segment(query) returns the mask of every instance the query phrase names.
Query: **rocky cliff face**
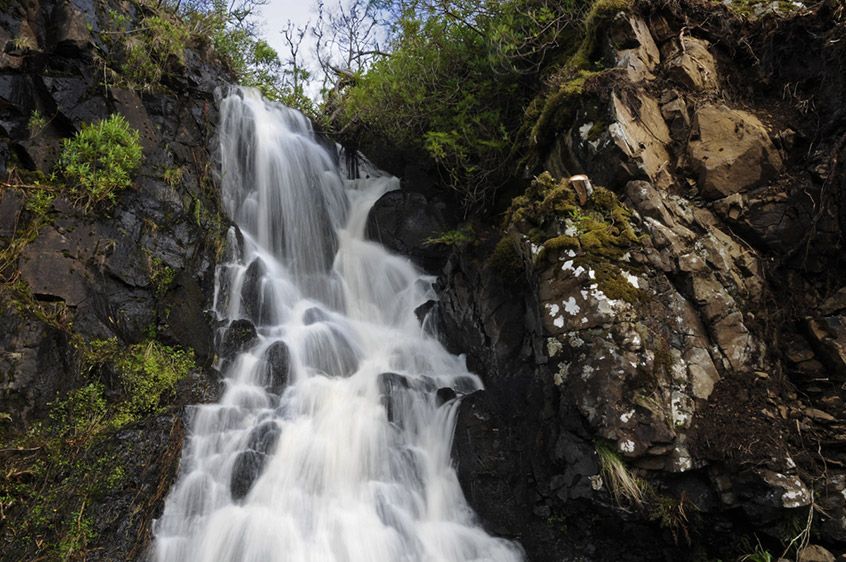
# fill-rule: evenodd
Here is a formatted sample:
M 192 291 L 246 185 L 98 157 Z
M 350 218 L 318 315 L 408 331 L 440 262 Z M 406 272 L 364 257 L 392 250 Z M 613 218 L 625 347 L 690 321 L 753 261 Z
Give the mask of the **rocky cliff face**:
M 215 175 L 216 115 L 213 90 L 230 79 L 199 46 L 189 46 L 165 66 L 160 80 L 140 86 L 120 77 L 128 56 L 116 45 L 116 21 L 137 22 L 146 12 L 139 4 L 85 2 L 6 2 L 0 15 L 0 242 L 0 425 L 4 472 L 0 486 L 0 560 L 60 559 L 131 560 L 142 555 L 150 524 L 177 468 L 182 438 L 182 405 L 210 399 L 216 383 L 205 373 L 212 360 L 212 325 L 206 310 L 211 304 L 214 268 L 225 224 L 220 211 Z M 75 203 L 61 175 L 53 175 L 64 139 L 113 114 L 120 114 L 139 135 L 144 158 L 129 188 L 118 193 L 115 200 L 86 210 Z
M 760 548 L 793 556 L 811 541 L 839 552 L 846 546 L 844 373 L 843 194 L 846 184 L 843 100 L 844 15 L 842 5 L 824 3 L 786 18 L 744 19 L 711 4 L 642 2 L 629 9 L 609 9 L 596 23 L 599 40 L 589 55 L 597 71 L 582 71 L 547 99 L 532 134 L 537 164 L 534 183 L 510 204 L 502 227 L 476 220 L 476 240 L 458 240 L 440 274 L 440 299 L 433 310 L 441 334 L 484 378 L 487 391 L 464 398 L 455 437 L 455 452 L 465 492 L 491 531 L 521 540 L 531 560 L 590 560 L 698 559 L 739 556 Z M 370 222 L 384 221 L 380 201 Z

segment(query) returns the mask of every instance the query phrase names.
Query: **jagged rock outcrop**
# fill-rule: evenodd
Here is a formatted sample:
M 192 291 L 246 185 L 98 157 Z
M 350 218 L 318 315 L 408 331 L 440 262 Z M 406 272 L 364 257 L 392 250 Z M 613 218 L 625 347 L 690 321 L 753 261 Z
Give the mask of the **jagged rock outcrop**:
M 88 560 L 131 560 L 143 557 L 150 525 L 175 474 L 182 445 L 182 406 L 212 399 L 218 390 L 207 369 L 213 360 L 211 323 L 206 311 L 211 305 L 214 270 L 225 227 L 216 186 L 215 88 L 231 78 L 199 48 L 187 47 L 178 74 L 163 70 L 161 82 L 137 89 L 115 77 L 115 68 L 121 69 L 113 35 L 105 34 L 115 17 L 140 18 L 146 8 L 115 3 L 59 2 L 22 3 L 11 0 L 0 14 L 0 307 L 0 415 L 4 490 L 15 489 L 12 504 L 4 495 L 0 528 L 0 560 L 54 558 L 61 547 L 76 556 L 85 551 Z M 130 186 L 109 203 L 86 208 L 75 201 L 61 174 L 53 175 L 65 139 L 112 114 L 120 114 L 139 135 L 143 158 Z M 115 374 L 116 363 L 133 373 L 160 373 L 171 367 L 183 377 L 159 397 L 155 388 L 133 386 Z M 132 405 L 146 400 L 157 406 L 147 410 Z M 68 436 L 75 424 L 91 424 Z M 40 440 L 37 450 L 25 444 Z
M 787 536 L 788 521 L 807 521 L 809 509 L 815 512 L 809 538 L 836 552 L 844 547 L 843 427 L 844 319 L 842 237 L 844 200 L 832 192 L 846 188 L 843 111 L 830 101 L 846 93 L 842 76 L 827 78 L 834 67 L 803 65 L 793 49 L 806 50 L 832 62 L 843 54 L 844 14 L 829 2 L 789 19 L 744 21 L 725 11 L 714 21 L 713 8 L 693 3 L 635 3 L 635 8 L 609 15 L 593 34 L 604 43 L 593 50 L 599 72 L 583 71 L 561 87 L 568 95 L 552 96 L 533 132 L 537 153 L 536 179 L 505 214 L 505 229 L 477 227 L 477 240 L 458 243 L 440 277 L 434 314 L 445 343 L 468 355 L 469 366 L 484 377 L 486 391 L 463 398 L 453 447 L 465 493 L 491 532 L 521 540 L 531 560 L 686 559 L 743 555 L 738 537 L 754 535 L 779 553 L 801 529 Z M 822 81 L 816 110 L 804 102 Z M 788 79 L 797 92 L 789 104 L 783 102 Z

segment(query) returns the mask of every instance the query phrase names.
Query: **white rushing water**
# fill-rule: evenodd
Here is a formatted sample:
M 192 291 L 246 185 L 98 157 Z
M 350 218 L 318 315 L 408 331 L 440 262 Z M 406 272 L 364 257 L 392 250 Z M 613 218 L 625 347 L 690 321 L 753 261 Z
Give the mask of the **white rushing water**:
M 226 264 L 218 268 L 214 307 L 223 333 L 235 320 L 251 320 L 260 337 L 223 366 L 227 386 L 218 404 L 193 407 L 179 476 L 155 525 L 151 559 L 160 562 L 290 562 L 519 561 L 524 557 L 518 545 L 486 534 L 467 505 L 449 457 L 458 401 L 451 397 L 480 389 L 479 379 L 420 326 L 414 309 L 433 297 L 431 280 L 404 259 L 363 238 L 367 215 L 375 200 L 398 185 L 397 179 L 370 172 L 371 179 L 346 180 L 329 150 L 316 139 L 307 120 L 295 111 L 263 101 L 254 91 L 234 90 L 221 103 L 221 139 L 224 204 L 243 235 L 229 232 Z

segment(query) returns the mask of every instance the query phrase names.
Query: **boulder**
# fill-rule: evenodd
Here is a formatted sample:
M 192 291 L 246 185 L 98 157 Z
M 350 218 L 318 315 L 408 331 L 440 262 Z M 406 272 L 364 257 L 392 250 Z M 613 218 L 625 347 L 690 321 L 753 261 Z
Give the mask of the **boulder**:
M 800 550 L 797 557 L 797 562 L 835 562 L 835 557 L 831 552 L 819 545 L 808 545 Z
M 703 91 L 716 91 L 719 86 L 716 62 L 709 50 L 709 46 L 706 41 L 685 35 L 680 42 L 681 46 L 673 57 L 668 60 L 666 65 L 668 74 L 671 79 L 692 90 Z
M 290 372 L 290 352 L 288 347 L 283 341 L 276 341 L 269 346 L 265 352 L 264 358 L 265 364 L 265 372 L 264 376 L 265 384 L 269 391 L 275 394 L 280 394 L 287 384 Z
M 241 288 L 241 309 L 244 315 L 259 325 L 270 323 L 274 314 L 272 299 L 272 292 L 265 285 L 265 277 L 268 269 L 261 258 L 256 258 L 250 263 L 245 272 Z
M 717 199 L 759 186 L 773 178 L 779 173 L 783 165 L 781 157 L 772 143 L 764 126 L 758 118 L 747 112 L 718 105 L 709 104 L 700 108 L 695 115 L 691 141 L 688 146 L 688 153 L 692 167 L 698 176 L 698 183 L 702 193 L 707 199 Z
M 237 501 L 243 499 L 249 492 L 255 482 L 260 476 L 268 455 L 249 449 L 239 453 L 234 463 L 230 480 L 230 490 L 233 500 Z
M 374 205 L 368 216 L 366 228 L 366 238 L 379 242 L 394 252 L 407 256 L 419 266 L 430 272 L 438 271 L 445 262 L 450 248 L 443 245 L 430 243 L 429 240 L 434 239 L 448 231 L 453 222 L 445 204 L 429 198 L 421 193 L 404 191 L 391 191 L 382 196 Z
M 262 454 L 272 454 L 281 433 L 280 425 L 275 420 L 270 420 L 260 424 L 251 431 L 247 443 L 248 449 Z
M 243 319 L 239 319 L 232 322 L 226 330 L 223 339 L 220 352 L 222 357 L 229 358 L 240 352 L 244 351 L 253 345 L 257 338 L 257 334 L 255 326 L 249 320 Z
M 359 355 L 349 338 L 340 331 L 336 326 L 325 323 L 311 325 L 311 330 L 305 337 L 302 353 L 302 360 L 304 364 L 320 371 L 329 376 L 346 377 L 352 375 L 359 367 Z

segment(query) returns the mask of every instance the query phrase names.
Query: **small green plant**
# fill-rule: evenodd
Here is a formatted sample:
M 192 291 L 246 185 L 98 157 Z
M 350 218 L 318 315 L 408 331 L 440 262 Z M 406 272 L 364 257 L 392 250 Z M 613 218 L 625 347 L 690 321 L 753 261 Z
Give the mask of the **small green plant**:
M 458 229 L 447 231 L 437 236 L 431 237 L 425 240 L 424 245 L 429 246 L 435 246 L 440 245 L 453 247 L 457 247 L 467 245 L 475 240 L 475 234 L 472 227 L 463 227 Z
M 71 527 L 68 531 L 62 538 L 59 544 L 58 553 L 62 561 L 76 560 L 79 554 L 84 553 L 89 543 L 93 541 L 96 535 L 93 529 L 93 524 L 90 518 L 84 516 L 85 503 L 83 502 L 76 514 Z
M 46 190 L 36 190 L 29 193 L 25 203 L 25 208 L 30 212 L 37 217 L 42 218 L 46 217 L 54 201 L 55 197 L 52 193 Z
M 649 492 L 648 483 L 632 473 L 618 453 L 608 444 L 608 443 L 600 442 L 595 445 L 599 461 L 601 474 L 613 498 L 619 505 L 630 504 L 638 507 L 642 507 Z
M 162 399 L 174 390 L 176 384 L 195 368 L 194 356 L 192 352 L 170 347 L 155 341 L 133 345 L 116 360 L 115 367 L 119 374 L 120 381 L 125 399 L 118 409 L 115 424 L 120 425 L 156 411 Z
M 166 264 L 158 257 L 152 257 L 150 260 L 150 280 L 154 287 L 158 297 L 162 297 L 172 285 L 175 279 L 175 270 Z
M 775 558 L 768 550 L 761 545 L 760 541 L 758 541 L 754 548 L 754 551 L 744 555 L 739 558 L 740 562 L 774 562 Z
M 683 493 L 679 498 L 657 494 L 653 494 L 650 500 L 650 514 L 652 518 L 658 521 L 662 528 L 669 530 L 673 537 L 674 542 L 678 543 L 682 535 L 689 546 L 690 542 L 688 511 L 691 509 L 696 510 L 696 506 L 689 502 L 686 495 Z
M 114 114 L 107 119 L 85 125 L 73 138 L 65 140 L 58 164 L 58 171 L 68 184 L 72 201 L 87 211 L 102 201 L 114 202 L 118 191 L 125 189 L 131 185 L 133 174 L 140 164 L 143 156 L 139 133 L 128 124 L 124 117 L 118 114 Z
M 166 184 L 172 188 L 177 188 L 181 183 L 184 176 L 184 168 L 180 166 L 176 166 L 172 167 L 168 167 L 164 170 L 163 175 L 163 179 Z
M 30 133 L 30 138 L 37 137 L 47 125 L 47 119 L 36 109 L 31 113 L 27 123 L 27 126 Z
M 24 52 L 32 50 L 35 46 L 32 40 L 29 36 L 17 36 L 12 41 L 12 46 L 15 51 Z

